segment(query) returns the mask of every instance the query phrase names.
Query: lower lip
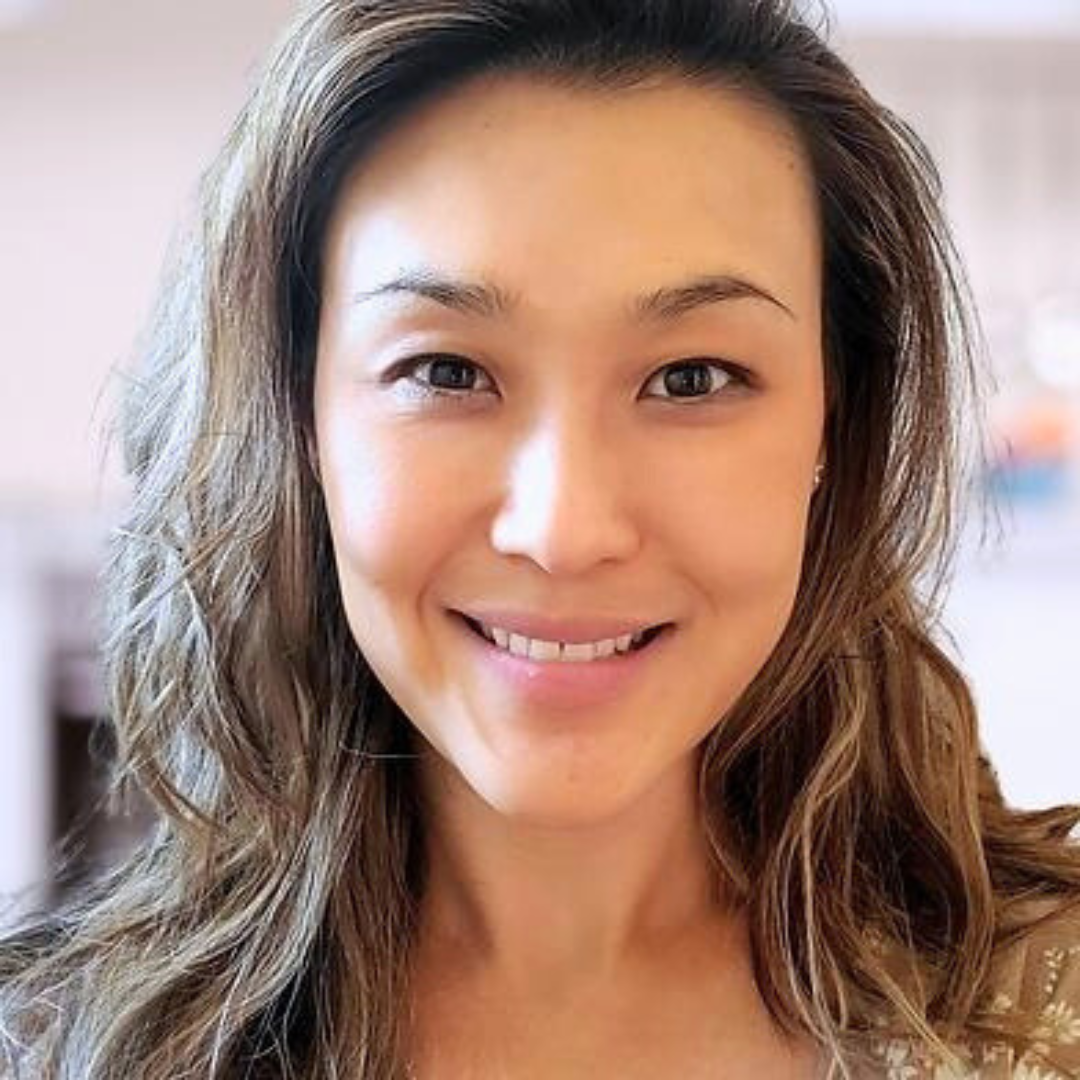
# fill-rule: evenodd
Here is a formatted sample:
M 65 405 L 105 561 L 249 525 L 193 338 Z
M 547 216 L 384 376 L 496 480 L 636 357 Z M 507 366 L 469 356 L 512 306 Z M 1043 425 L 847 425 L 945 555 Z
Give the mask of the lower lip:
M 628 653 L 585 662 L 540 661 L 518 656 L 495 645 L 473 629 L 459 613 L 451 612 L 451 616 L 486 669 L 510 686 L 521 697 L 538 706 L 573 709 L 604 704 L 626 693 L 654 662 L 664 654 L 675 627 L 669 624 L 644 647 Z

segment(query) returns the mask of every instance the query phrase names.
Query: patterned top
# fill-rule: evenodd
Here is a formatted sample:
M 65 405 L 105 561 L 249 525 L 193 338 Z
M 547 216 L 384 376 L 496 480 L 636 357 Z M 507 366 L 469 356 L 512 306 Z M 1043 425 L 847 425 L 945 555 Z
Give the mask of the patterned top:
M 1000 1013 L 1033 1011 L 1039 1018 L 1033 1033 L 1039 1051 L 1052 1053 L 1062 1066 L 1054 1069 L 1027 1053 L 1017 1061 L 1013 1049 L 1002 1043 L 971 1045 L 965 1043 L 951 1044 L 966 1065 L 961 1073 L 933 1061 L 922 1047 L 906 1039 L 880 1039 L 871 1049 L 882 1062 L 882 1080 L 1077 1080 L 1080 1076 L 1080 913 L 1071 912 L 1038 927 L 1030 936 L 1009 948 L 995 968 L 995 994 L 991 1008 Z M 1039 904 L 1035 911 L 1047 910 Z

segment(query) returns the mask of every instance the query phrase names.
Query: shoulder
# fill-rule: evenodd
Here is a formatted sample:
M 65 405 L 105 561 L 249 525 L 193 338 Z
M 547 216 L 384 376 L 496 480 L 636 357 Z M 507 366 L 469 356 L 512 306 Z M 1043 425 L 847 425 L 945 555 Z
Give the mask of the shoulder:
M 1042 1064 L 1032 1055 L 1025 1055 L 1016 1064 L 1014 1075 L 1025 1080 L 1056 1080 L 1080 1076 L 1080 909 L 1075 907 L 1062 913 L 1056 911 L 1057 903 L 1041 901 L 1032 906 L 1032 913 L 1044 919 L 1015 944 L 1005 950 L 994 970 L 993 1005 L 995 1011 L 1027 1018 L 1030 1034 L 1038 1051 L 1051 1057 L 1057 1068 Z
M 1005 948 L 993 963 L 986 996 L 991 1012 L 1015 1023 L 1032 1042 L 1032 1050 L 1019 1056 L 1006 1042 L 960 1042 L 953 1047 L 968 1066 L 960 1073 L 937 1066 L 908 1039 L 881 1039 L 874 1048 L 885 1080 L 1080 1080 L 1080 908 L 1058 912 L 1059 902 L 1039 900 L 1024 911 L 1028 922 L 1034 916 L 1042 920 Z

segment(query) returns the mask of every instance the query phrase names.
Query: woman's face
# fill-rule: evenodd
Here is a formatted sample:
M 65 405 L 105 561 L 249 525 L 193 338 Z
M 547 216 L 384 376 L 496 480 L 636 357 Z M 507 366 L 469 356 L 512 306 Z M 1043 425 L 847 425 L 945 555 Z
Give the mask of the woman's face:
M 807 163 L 787 122 L 739 93 L 669 81 L 628 92 L 569 91 L 521 75 L 480 78 L 426 105 L 385 137 L 347 179 L 327 234 L 315 390 L 315 442 L 344 602 L 355 640 L 382 683 L 435 751 L 432 775 L 505 815 L 553 825 L 598 821 L 693 768 L 694 750 L 737 700 L 773 650 L 790 615 L 799 579 L 813 479 L 823 435 L 820 248 L 814 188 Z M 456 611 L 574 618 L 615 617 L 636 625 L 675 624 L 638 656 L 601 662 L 608 675 L 561 661 L 512 660 L 475 634 Z M 391 280 L 420 274 L 488 286 L 494 294 L 402 285 L 365 298 Z M 658 292 L 708 277 L 714 285 L 677 296 Z M 410 374 L 404 361 L 424 355 Z

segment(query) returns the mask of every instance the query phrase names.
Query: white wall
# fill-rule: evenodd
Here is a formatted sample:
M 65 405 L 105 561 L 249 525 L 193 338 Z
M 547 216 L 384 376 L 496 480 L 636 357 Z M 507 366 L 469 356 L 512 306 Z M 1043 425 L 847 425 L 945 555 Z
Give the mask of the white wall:
M 54 0 L 37 21 L 23 21 L 0 34 L 0 503 L 81 508 L 119 499 L 123 491 L 115 462 L 102 472 L 97 428 L 107 417 L 107 400 L 99 402 L 112 366 L 126 362 L 151 300 L 168 241 L 218 143 L 242 101 L 256 62 L 294 6 L 287 0 Z

